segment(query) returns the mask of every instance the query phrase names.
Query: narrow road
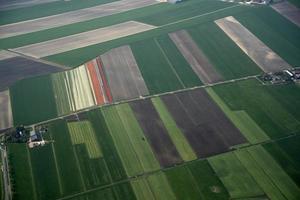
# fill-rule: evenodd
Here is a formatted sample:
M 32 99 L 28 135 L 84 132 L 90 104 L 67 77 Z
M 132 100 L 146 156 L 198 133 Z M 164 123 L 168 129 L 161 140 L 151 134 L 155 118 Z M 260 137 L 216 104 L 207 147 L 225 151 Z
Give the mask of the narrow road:
M 85 112 L 96 109 L 101 107 L 115 105 L 123 103 L 127 103 L 143 99 L 147 99 L 155 97 L 158 97 L 170 94 L 172 94 L 180 92 L 189 91 L 201 88 L 212 87 L 212 86 L 224 84 L 231 83 L 244 80 L 253 79 L 258 79 L 258 76 L 260 75 L 253 75 L 251 76 L 250 76 L 234 79 L 223 81 L 211 84 L 204 85 L 198 86 L 191 88 L 186 88 L 170 92 L 163 93 L 136 98 L 128 100 L 121 101 L 109 104 L 103 105 L 97 105 L 79 110 L 75 112 L 66 115 L 58 116 L 58 117 L 43 121 L 37 122 L 37 123 L 26 126 L 27 127 L 36 126 L 44 124 L 67 117 L 74 115 L 76 115 L 80 113 Z

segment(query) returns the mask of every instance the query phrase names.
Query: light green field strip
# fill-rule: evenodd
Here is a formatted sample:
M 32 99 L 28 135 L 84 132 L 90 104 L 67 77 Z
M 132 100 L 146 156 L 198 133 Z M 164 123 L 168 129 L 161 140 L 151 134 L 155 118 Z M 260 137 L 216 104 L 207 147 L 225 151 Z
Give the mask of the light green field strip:
M 247 150 L 248 149 L 241 149 L 243 150 L 235 151 L 235 155 L 236 155 L 243 165 L 248 171 L 263 190 L 268 197 L 272 200 L 285 200 L 285 198 L 280 191 L 274 184 L 272 181 L 264 171 L 254 159 Z
M 259 146 L 255 146 L 248 148 L 248 151 L 273 182 L 280 190 L 281 192 L 287 199 L 292 200 L 299 200 L 300 198 L 300 190 L 297 186 L 293 181 L 271 156 L 263 147 Z
M 68 123 L 68 126 L 71 138 L 72 144 L 85 144 L 86 146 L 89 157 L 90 158 L 98 158 L 103 157 L 100 146 L 99 145 L 96 138 L 95 133 L 90 122 L 86 121 L 82 121 L 78 122 L 74 122 Z
M 258 196 L 264 195 L 264 193 L 261 189 L 256 182 L 244 167 L 234 153 L 230 152 L 225 154 L 220 155 L 209 158 L 208 160 L 214 170 L 221 180 L 228 191 L 230 195 L 230 197 L 235 199 L 242 198 Z
M 83 65 L 79 67 L 72 70 L 51 75 L 52 84 L 54 92 L 57 110 L 60 115 L 67 114 L 71 111 L 75 111 L 89 107 L 94 106 L 95 102 L 94 94 L 92 89 L 91 84 L 86 67 Z
M 184 161 L 188 161 L 197 159 L 197 157 L 195 153 L 181 131 L 177 126 L 175 122 L 170 114 L 164 104 L 159 97 L 155 98 L 151 98 L 152 102 L 156 109 L 165 126 L 168 131 L 168 133 L 176 147 L 181 157 Z
M 81 66 L 73 70 L 72 70 L 68 72 L 73 73 L 74 77 L 73 83 L 71 86 L 74 91 L 75 96 L 74 97 L 76 110 L 78 110 L 95 105 L 95 104 L 92 92 L 91 87 L 89 83 L 88 75 L 86 69 L 84 65 Z
M 123 165 L 128 176 L 134 176 L 143 173 L 144 171 L 142 166 L 135 151 L 127 134 L 125 128 L 121 122 L 121 120 L 115 107 L 111 106 L 109 107 L 103 107 L 102 110 L 107 126 L 112 137 L 116 148 L 121 159 Z
M 147 179 L 137 179 L 139 180 L 135 180 L 131 181 L 131 184 L 137 200 L 155 200 L 155 198 L 152 193 L 151 189 L 146 180 Z
M 153 193 L 156 200 L 175 200 L 176 198 L 176 197 L 170 186 L 168 181 L 164 173 L 162 172 L 158 172 L 158 173 L 151 175 L 148 177 L 147 178 L 148 183 L 150 186 L 152 193 Z
M 124 104 L 116 106 L 116 109 L 120 117 L 126 132 L 135 151 L 139 159 L 140 160 L 144 170 L 146 172 L 152 171 L 160 169 L 160 165 L 155 156 L 144 134 L 135 117 L 131 108 L 128 104 Z
M 243 111 L 232 111 L 220 97 L 216 94 L 212 88 L 205 88 L 208 93 L 218 105 L 227 116 L 241 132 L 247 139 L 249 142 L 253 144 L 262 142 L 266 141 L 270 139 L 268 136 L 246 112 L 242 110 Z
M 51 77 L 52 85 L 55 97 L 57 111 L 59 115 L 63 115 L 69 113 L 73 110 L 71 106 L 72 105 L 70 102 L 70 96 L 69 92 L 67 88 L 66 81 L 65 73 L 58 73 L 51 75 Z

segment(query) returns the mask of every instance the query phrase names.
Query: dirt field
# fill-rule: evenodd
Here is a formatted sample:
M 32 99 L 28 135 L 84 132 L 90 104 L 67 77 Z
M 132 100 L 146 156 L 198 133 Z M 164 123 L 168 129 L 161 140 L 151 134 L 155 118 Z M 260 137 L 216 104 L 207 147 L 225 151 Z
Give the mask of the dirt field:
M 272 8 L 279 13 L 288 19 L 299 27 L 300 27 L 300 9 L 287 1 L 286 1 L 271 5 Z
M 221 75 L 217 72 L 213 66 L 204 54 L 193 40 L 187 31 L 183 30 L 181 30 L 176 32 L 168 34 L 182 54 L 195 72 L 201 80 L 202 82 L 207 83 L 214 83 L 222 80 L 222 79 Z
M 149 30 L 155 28 L 154 26 L 132 21 L 127 22 L 111 26 L 90 31 L 61 38 L 39 43 L 34 44 L 14 49 L 14 51 L 37 58 L 39 58 L 61 53 L 64 52 L 104 42 L 131 35 Z
M 12 127 L 13 125 L 12 115 L 11 106 L 9 91 L 10 90 L 8 90 L 0 92 L 0 130 Z
M 17 56 L 16 57 L 8 58 L 9 59 L 0 60 L 0 91 L 5 89 L 13 84 L 17 81 L 26 78 L 41 75 L 55 72 L 62 71 L 63 69 L 50 65 L 38 62 L 24 58 Z
M 3 50 L 1 50 L 0 53 L 0 61 L 6 59 L 12 58 L 17 56 L 17 55 L 11 52 Z
M 132 102 L 130 104 L 139 123 L 150 143 L 157 159 L 159 160 L 161 166 L 165 167 L 174 165 L 174 164 L 182 162 L 180 156 L 170 138 L 167 131 L 159 117 L 159 116 L 151 102 L 152 101 L 148 99 L 144 100 Z
M 235 17 L 230 16 L 230 17 L 223 18 L 215 21 L 215 22 L 234 42 L 265 72 L 274 72 L 283 70 L 292 67 L 280 57 L 268 47 L 247 29 L 234 18 Z
M 0 11 L 5 10 L 9 10 L 13 9 L 26 7 L 35 5 L 47 3 L 56 1 L 60 1 L 58 0 L 1 0 L 0 7 Z
M 123 47 L 116 48 L 100 56 L 102 60 L 107 77 L 112 94 L 114 101 L 118 101 L 148 95 L 149 93 L 140 71 L 132 52 L 130 46 L 121 46 Z
M 211 99 L 203 89 L 199 89 L 193 91 L 180 93 L 173 95 L 167 95 L 162 97 L 162 98 L 177 124 L 185 135 L 198 157 L 202 158 L 224 152 L 229 150 L 230 146 L 243 143 L 246 141 L 245 139 Z
M 89 20 L 127 11 L 147 6 L 158 3 L 160 3 L 154 0 L 122 0 L 89 8 L 78 10 L 56 15 L 35 19 L 6 25 L 0 26 L 0 38 L 5 38 L 19 35 L 38 31 L 52 28 L 66 25 Z

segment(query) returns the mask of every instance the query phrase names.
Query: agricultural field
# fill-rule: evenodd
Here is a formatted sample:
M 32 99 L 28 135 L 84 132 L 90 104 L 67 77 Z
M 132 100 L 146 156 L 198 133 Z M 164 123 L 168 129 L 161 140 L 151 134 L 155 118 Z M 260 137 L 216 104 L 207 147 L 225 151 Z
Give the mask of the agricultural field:
M 78 114 L 78 117 L 68 117 L 45 124 L 49 130 L 43 137 L 51 142 L 44 147 L 32 149 L 20 144 L 11 144 L 8 149 L 13 169 L 12 177 L 17 183 L 14 189 L 17 200 L 18 194 L 24 190 L 37 199 L 74 199 L 89 198 L 121 199 L 125 195 L 127 199 L 223 199 L 233 198 L 268 197 L 272 199 L 297 199 L 299 194 L 298 181 L 298 160 L 297 155 L 298 143 L 298 136 L 260 145 L 256 145 L 244 148 L 241 144 L 254 144 L 270 140 L 255 116 L 250 124 L 246 124 L 242 117 L 239 122 L 235 120 L 241 115 L 228 103 L 231 94 L 225 87 L 248 87 L 245 93 L 251 93 L 252 89 L 257 93 L 262 89 L 263 96 L 276 94 L 277 87 L 264 86 L 255 79 L 220 85 L 205 89 L 198 89 L 115 105 L 106 106 L 90 111 Z M 29 190 L 22 185 L 23 172 L 33 181 Z M 245 120 L 249 120 L 252 112 L 244 109 Z M 20 165 L 14 163 L 23 161 L 28 163 L 27 167 L 23 167 L 19 170 Z M 257 135 L 247 136 L 253 131 L 258 131 Z M 247 96 L 236 89 L 237 95 Z M 259 113 L 263 110 L 252 108 L 254 112 Z M 47 171 L 47 176 L 43 175 L 43 171 Z M 238 100 L 232 96 L 230 100 Z M 292 147 L 287 151 L 286 146 Z M 291 90 L 298 89 L 291 86 Z M 292 114 L 283 108 L 286 113 Z M 233 145 L 236 150 L 230 149 Z M 278 86 L 282 88 L 287 86 Z
M 38 76 L 46 74 L 53 73 L 65 70 L 66 68 L 35 61 L 19 56 L 14 56 L 8 58 L 3 57 L 4 59 L 0 58 L 0 91 L 4 90 L 15 84 L 18 80 L 20 80 L 36 76 Z
M 7 155 L 10 170 L 2 172 L 9 174 L 11 180 L 12 200 L 178 200 L 300 200 L 300 88 L 298 83 L 292 81 L 279 84 L 265 81 L 265 73 L 287 72 L 283 70 L 296 68 L 300 63 L 300 47 L 298 19 L 299 7 L 295 0 L 269 5 L 246 5 L 237 0 L 188 0 L 175 4 L 165 3 L 154 0 L 96 0 L 78 1 L 49 0 L 43 1 L 23 0 L 19 2 L 5 0 L 0 6 L 0 147 L 1 155 Z M 29 132 L 28 143 L 19 143 Z M 24 135 L 21 131 L 23 124 L 27 130 Z
M 260 134 L 256 136 L 252 135 L 254 140 L 264 140 L 262 137 L 278 138 L 284 137 L 292 134 L 299 133 L 300 129 L 300 121 L 299 114 L 298 114 L 292 110 L 299 107 L 299 99 L 297 98 L 299 91 L 299 87 L 294 85 L 276 86 L 265 86 L 255 79 L 249 79 L 249 80 L 232 83 L 224 84 L 212 87 L 213 91 L 223 100 L 230 110 L 235 112 L 240 111 L 245 111 L 248 116 L 256 123 L 256 129 L 259 129 Z M 286 99 L 290 99 L 294 104 L 287 103 Z M 283 95 L 280 91 L 286 90 Z

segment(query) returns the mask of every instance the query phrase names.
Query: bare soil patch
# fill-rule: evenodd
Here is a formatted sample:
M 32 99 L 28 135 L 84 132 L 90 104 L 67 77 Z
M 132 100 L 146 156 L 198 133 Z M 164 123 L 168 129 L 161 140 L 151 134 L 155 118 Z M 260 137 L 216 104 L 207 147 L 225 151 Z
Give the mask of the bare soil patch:
M 286 69 L 291 68 L 291 66 L 261 41 L 253 34 L 233 17 L 229 15 L 229 17 L 224 18 L 214 21 L 225 33 L 229 37 L 254 61 L 264 72 L 273 72 L 280 71 Z
M 187 31 L 183 30 L 182 30 L 172 33 L 168 34 L 184 57 L 201 80 L 202 82 L 207 83 L 213 83 L 221 81 L 222 79 L 221 75 L 216 71 L 214 67 L 202 51 L 193 40 Z

